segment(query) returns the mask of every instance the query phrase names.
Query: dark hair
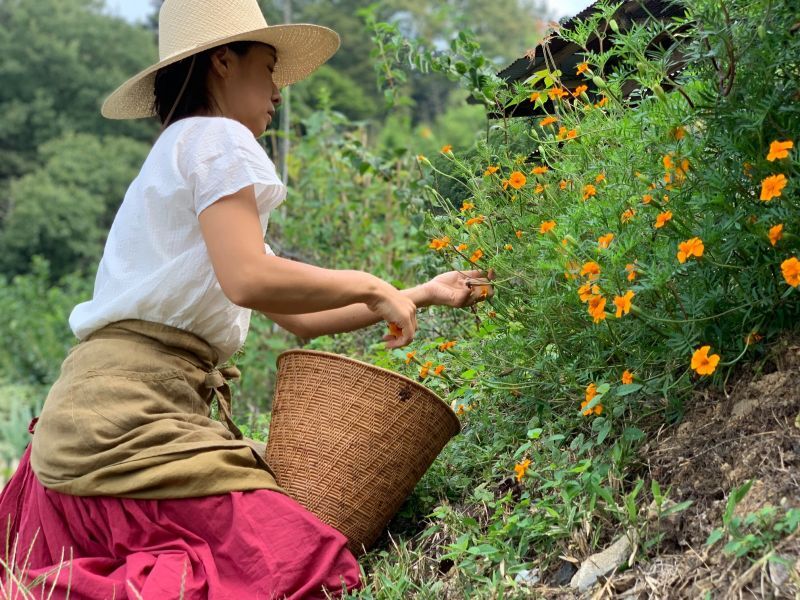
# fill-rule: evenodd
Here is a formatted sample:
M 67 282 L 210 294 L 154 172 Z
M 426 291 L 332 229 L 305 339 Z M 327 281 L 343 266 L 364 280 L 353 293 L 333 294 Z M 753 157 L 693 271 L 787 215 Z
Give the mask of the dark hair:
M 206 80 L 211 64 L 211 54 L 219 47 L 227 46 L 239 56 L 245 55 L 253 45 L 262 43 L 251 41 L 236 41 L 206 50 L 159 69 L 155 74 L 153 107 L 163 127 L 171 123 L 192 115 L 198 111 L 212 111 L 212 100 L 206 86 Z

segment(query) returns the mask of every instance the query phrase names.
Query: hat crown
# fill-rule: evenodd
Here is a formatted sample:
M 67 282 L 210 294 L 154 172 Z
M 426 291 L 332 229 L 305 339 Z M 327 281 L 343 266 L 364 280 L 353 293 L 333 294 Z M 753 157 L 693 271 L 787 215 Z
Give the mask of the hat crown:
M 159 58 L 163 60 L 209 43 L 268 26 L 257 0 L 165 0 L 159 12 Z

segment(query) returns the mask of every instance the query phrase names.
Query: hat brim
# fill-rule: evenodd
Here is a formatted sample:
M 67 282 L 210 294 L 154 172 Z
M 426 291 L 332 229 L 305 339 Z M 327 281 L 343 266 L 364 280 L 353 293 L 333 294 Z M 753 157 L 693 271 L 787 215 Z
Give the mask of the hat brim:
M 328 60 L 340 47 L 340 37 L 336 32 L 324 26 L 300 23 L 269 26 L 231 36 L 220 38 L 167 58 L 145 69 L 129 79 L 107 97 L 101 106 L 101 114 L 108 119 L 133 119 L 157 116 L 153 106 L 155 74 L 158 70 L 192 55 L 217 46 L 236 41 L 253 41 L 269 44 L 276 48 L 277 56 L 273 77 L 275 84 L 280 88 L 304 79 Z

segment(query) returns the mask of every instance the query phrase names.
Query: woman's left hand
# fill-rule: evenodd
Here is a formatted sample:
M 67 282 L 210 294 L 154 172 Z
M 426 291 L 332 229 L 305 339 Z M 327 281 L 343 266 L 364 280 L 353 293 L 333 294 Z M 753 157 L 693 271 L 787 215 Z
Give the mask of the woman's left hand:
M 487 273 L 479 270 L 453 271 L 440 274 L 421 286 L 426 290 L 431 305 L 441 305 L 462 308 L 471 306 L 494 295 L 494 287 L 489 281 L 494 278 L 492 272 Z

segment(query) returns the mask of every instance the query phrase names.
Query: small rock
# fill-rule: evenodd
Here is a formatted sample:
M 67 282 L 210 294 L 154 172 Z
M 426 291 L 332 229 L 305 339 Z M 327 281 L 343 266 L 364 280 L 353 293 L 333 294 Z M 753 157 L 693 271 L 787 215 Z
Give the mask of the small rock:
M 631 542 L 628 536 L 624 535 L 606 549 L 587 558 L 570 581 L 570 586 L 582 592 L 587 590 L 597 581 L 598 577 L 608 574 L 628 559 L 631 549 Z
M 770 579 L 774 586 L 779 588 L 789 579 L 789 569 L 786 564 L 792 560 L 779 555 L 776 560 L 770 560 L 768 564 L 768 570 Z
M 537 584 L 540 580 L 540 572 L 538 568 L 536 568 L 529 570 L 523 570 L 519 571 L 515 577 L 515 583 L 520 583 L 529 585 L 533 585 Z
M 573 563 L 567 561 L 563 561 L 551 582 L 551 586 L 558 587 L 567 585 L 578 569 Z

